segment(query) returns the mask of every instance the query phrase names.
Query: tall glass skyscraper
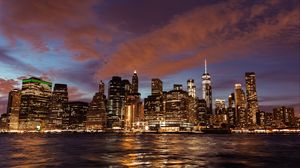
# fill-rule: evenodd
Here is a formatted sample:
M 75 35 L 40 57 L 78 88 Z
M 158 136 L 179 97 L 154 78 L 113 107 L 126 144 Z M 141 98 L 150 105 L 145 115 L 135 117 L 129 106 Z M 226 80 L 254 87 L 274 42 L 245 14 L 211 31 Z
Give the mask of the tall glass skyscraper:
M 249 124 L 256 124 L 256 114 L 259 110 L 258 108 L 258 104 L 256 88 L 256 80 L 255 73 L 253 72 L 247 72 L 245 73 L 246 91 L 246 96 L 247 102 L 248 114 Z
M 203 75 L 202 76 L 202 94 L 203 94 L 202 98 L 206 101 L 208 110 L 208 114 L 212 114 L 212 93 L 211 78 L 210 74 L 207 71 L 207 64 L 205 59 L 205 71 Z
M 129 93 L 131 86 L 130 82 L 127 80 L 122 80 L 122 78 L 117 76 L 113 76 L 109 83 L 108 96 L 108 108 L 107 112 L 108 112 L 107 116 L 108 116 L 107 126 L 110 128 L 119 128 L 123 127 L 124 123 L 123 124 L 124 114 L 125 96 Z

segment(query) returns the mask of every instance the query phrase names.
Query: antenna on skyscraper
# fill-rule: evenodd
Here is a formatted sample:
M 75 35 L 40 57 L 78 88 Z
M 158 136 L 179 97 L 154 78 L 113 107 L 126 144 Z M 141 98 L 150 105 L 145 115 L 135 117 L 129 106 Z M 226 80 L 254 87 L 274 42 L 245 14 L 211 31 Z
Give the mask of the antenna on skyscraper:
M 207 72 L 207 62 L 205 58 L 205 75 Z

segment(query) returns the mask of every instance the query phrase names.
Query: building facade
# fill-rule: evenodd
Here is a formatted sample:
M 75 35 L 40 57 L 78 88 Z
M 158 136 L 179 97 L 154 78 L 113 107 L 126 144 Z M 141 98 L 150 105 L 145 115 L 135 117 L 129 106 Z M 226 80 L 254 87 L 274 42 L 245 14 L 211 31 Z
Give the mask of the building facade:
M 248 125 L 255 125 L 257 120 L 256 119 L 256 113 L 260 112 L 259 111 L 258 106 L 257 94 L 256 89 L 256 80 L 255 73 L 253 72 L 246 72 L 245 74 L 246 92 L 247 105 L 248 113 Z
M 66 84 L 55 84 L 54 87 L 52 94 L 51 103 L 51 112 L 49 113 L 48 128 L 51 129 L 61 129 L 62 127 L 62 120 L 63 112 L 64 114 L 68 104 L 68 88 Z
M 246 109 L 247 107 L 245 95 L 244 90 L 243 92 L 241 84 L 235 84 L 235 96 L 234 94 L 235 100 L 235 110 L 236 112 L 237 126 L 244 128 L 247 127 L 247 109 Z
M 9 93 L 7 109 L 8 121 L 8 128 L 11 130 L 18 130 L 19 126 L 19 116 L 21 105 L 21 91 L 17 89 L 15 89 L 9 92 Z
M 99 84 L 99 89 L 97 93 L 94 95 L 92 100 L 89 105 L 87 113 L 86 128 L 88 130 L 95 131 L 104 130 L 106 127 L 106 115 L 107 105 L 107 101 L 106 97 L 104 93 L 105 89 L 104 90 L 105 86 L 104 84 L 101 80 Z
M 151 94 L 154 95 L 162 95 L 163 93 L 163 83 L 160 79 L 154 78 L 156 79 L 152 79 L 151 82 Z
M 46 126 L 51 107 L 52 85 L 52 83 L 39 79 L 40 78 L 30 77 L 32 78 L 22 80 L 21 103 L 21 108 L 19 118 L 19 129 L 26 130 L 37 130 L 44 129 Z
M 194 80 L 195 79 L 188 79 L 187 82 L 187 89 L 188 95 L 194 98 L 196 98 L 196 86 Z

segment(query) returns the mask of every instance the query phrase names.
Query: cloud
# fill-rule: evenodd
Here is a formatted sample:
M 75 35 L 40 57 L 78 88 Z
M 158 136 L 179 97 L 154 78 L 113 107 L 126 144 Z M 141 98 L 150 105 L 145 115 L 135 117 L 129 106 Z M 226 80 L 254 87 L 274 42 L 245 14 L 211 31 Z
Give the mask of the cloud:
M 6 113 L 7 109 L 7 99 L 3 99 L 3 101 L 0 97 L 0 116 L 2 113 Z
M 12 79 L 6 79 L 0 78 L 0 95 L 2 94 L 3 96 L 7 96 L 8 93 L 18 85 L 18 81 L 16 81 Z
M 12 79 L 6 79 L 0 78 L 0 114 L 3 113 L 7 112 L 6 111 L 7 104 L 8 94 L 12 89 L 16 88 L 19 83 L 16 80 Z
M 70 101 L 78 100 L 82 100 L 85 99 L 85 93 L 83 92 L 78 88 L 74 86 L 68 86 L 68 92 Z
M 62 45 L 60 48 L 68 50 L 73 53 L 75 59 L 79 61 L 84 61 L 92 59 L 101 59 L 101 54 L 97 47 L 98 43 L 103 42 L 110 41 L 111 37 L 105 27 L 100 24 L 97 16 L 93 9 L 93 7 L 99 3 L 99 1 L 93 0 L 87 0 L 83 1 L 77 0 L 65 0 L 61 1 L 45 0 L 24 0 L 22 1 L 14 0 L 0 2 L 0 23 L 1 24 L 0 31 L 8 40 L 13 46 L 20 40 L 26 41 L 33 46 L 33 48 L 40 52 L 44 52 L 49 50 L 49 41 L 54 41 Z
M 231 3 L 226 2 L 198 8 L 179 16 L 175 17 L 169 24 L 137 38 L 122 44 L 114 54 L 108 59 L 108 63 L 102 66 L 98 71 L 96 75 L 99 77 L 107 77 L 113 74 L 122 74 L 130 72 L 135 68 L 142 73 L 151 76 L 163 76 L 174 73 L 201 65 L 204 58 L 208 58 L 210 63 L 226 60 L 240 58 L 259 48 L 264 48 L 280 44 L 280 38 L 283 34 L 287 40 L 284 43 L 296 45 L 299 40 L 294 37 L 299 37 L 300 32 L 295 30 L 299 28 L 299 9 L 297 5 L 298 1 L 293 1 L 294 7 L 280 8 L 277 7 L 285 3 L 277 4 L 260 3 L 253 7 L 258 10 L 247 10 L 248 4 L 242 1 L 230 1 Z M 186 55 L 183 57 L 179 56 Z
M 1 48 L 0 49 L 0 57 L 1 63 L 4 63 L 12 67 L 13 69 L 21 71 L 25 71 L 29 73 L 39 72 L 39 70 L 32 66 L 33 65 L 27 64 L 7 54 L 7 51 Z

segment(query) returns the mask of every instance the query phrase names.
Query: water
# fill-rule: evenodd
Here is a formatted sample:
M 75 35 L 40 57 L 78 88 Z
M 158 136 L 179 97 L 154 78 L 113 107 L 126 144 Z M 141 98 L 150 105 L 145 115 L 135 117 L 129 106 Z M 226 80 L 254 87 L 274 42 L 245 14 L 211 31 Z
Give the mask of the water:
M 0 167 L 100 167 L 232 167 L 230 168 L 239 167 L 300 167 L 300 135 L 245 135 L 240 134 L 222 135 L 194 134 L 145 134 L 141 135 L 125 134 L 107 134 L 0 134 Z

